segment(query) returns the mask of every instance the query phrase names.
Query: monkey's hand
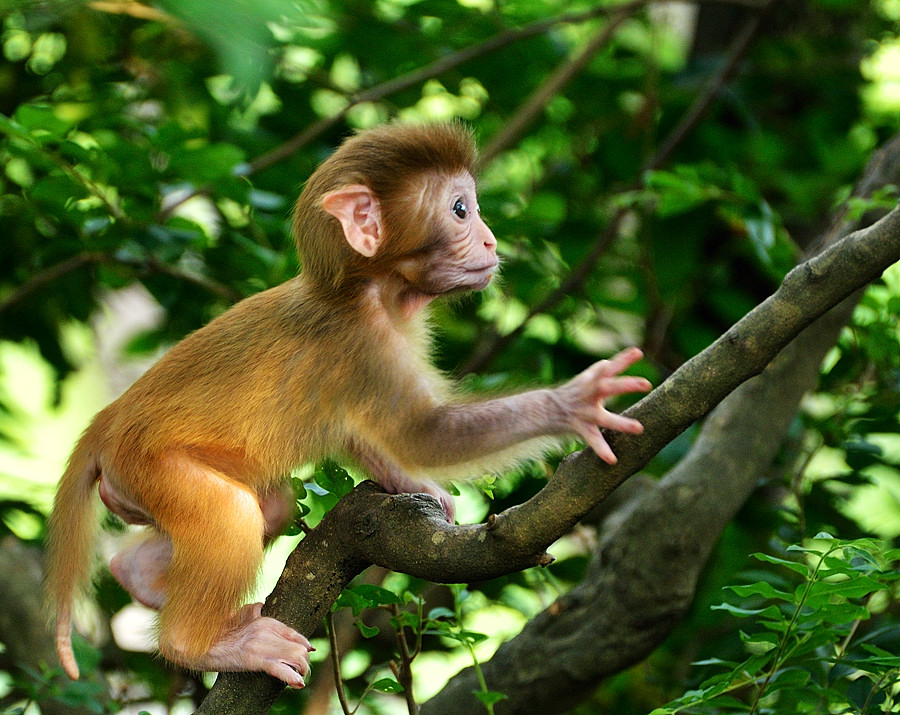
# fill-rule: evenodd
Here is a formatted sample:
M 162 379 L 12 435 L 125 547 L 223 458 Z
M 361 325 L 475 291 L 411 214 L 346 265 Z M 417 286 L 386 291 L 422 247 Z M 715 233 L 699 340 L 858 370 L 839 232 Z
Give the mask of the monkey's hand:
M 555 390 L 556 395 L 565 414 L 568 428 L 583 438 L 602 460 L 610 464 L 616 464 L 617 458 L 601 433 L 601 427 L 630 434 L 641 434 L 644 426 L 639 422 L 608 411 L 605 407 L 605 402 L 608 398 L 627 393 L 649 391 L 653 386 L 644 378 L 619 375 L 643 357 L 641 350 L 633 347 L 622 351 L 608 360 L 598 362 L 585 370 L 570 381 Z
M 247 604 L 237 613 L 235 628 L 215 644 L 206 656 L 187 664 L 192 669 L 215 671 L 263 671 L 281 680 L 294 689 L 305 687 L 304 678 L 310 672 L 309 653 L 314 649 L 306 638 L 281 622 L 261 615 L 262 603 Z

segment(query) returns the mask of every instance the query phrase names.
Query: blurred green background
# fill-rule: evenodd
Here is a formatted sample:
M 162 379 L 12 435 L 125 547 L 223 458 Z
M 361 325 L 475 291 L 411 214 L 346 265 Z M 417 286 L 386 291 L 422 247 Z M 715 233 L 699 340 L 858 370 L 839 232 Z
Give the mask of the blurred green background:
M 288 230 L 291 205 L 310 172 L 348 132 L 387 121 L 465 120 L 473 127 L 484 151 L 479 200 L 503 258 L 502 279 L 487 291 L 436 309 L 439 363 L 474 391 L 558 381 L 628 345 L 639 344 L 648 356 L 639 369 L 657 384 L 769 294 L 830 219 L 875 148 L 900 128 L 900 0 L 773 2 L 744 48 L 735 45 L 761 6 L 748 2 L 618 4 L 561 0 L 272 0 L 50 1 L 0 2 L 0 219 L 0 535 L 0 549 L 39 544 L 56 481 L 80 429 L 169 345 L 245 296 L 290 278 L 300 268 Z M 688 620 L 650 660 L 601 685 L 581 712 L 644 713 L 683 693 L 700 676 L 690 661 L 730 657 L 744 646 L 729 614 L 709 609 L 739 572 L 761 568 L 748 554 L 829 531 L 846 539 L 877 536 L 887 549 L 900 533 L 900 328 L 900 270 L 895 266 L 868 292 L 823 367 L 820 385 L 796 418 L 778 464 L 721 540 Z M 109 577 L 99 576 L 98 610 L 87 610 L 99 679 L 64 690 L 36 663 L 24 664 L 0 624 L 3 706 L 10 708 L 187 712 L 208 682 L 175 676 L 146 654 L 115 647 L 104 624 L 129 601 Z M 480 659 L 582 576 L 593 537 L 586 526 L 553 547 L 555 566 L 471 588 L 460 612 L 467 628 L 490 636 L 476 648 Z M 477 521 L 538 491 L 554 460 L 460 490 L 460 521 Z M 350 638 L 342 674 L 354 698 L 387 666 L 390 638 Z M 418 697 L 427 698 L 472 654 L 434 636 L 416 662 Z M 659 454 L 647 474 L 660 476 L 690 448 L 690 433 Z M 398 696 L 369 694 L 360 712 L 406 712 Z M 380 582 L 396 592 L 428 593 L 431 587 L 391 573 Z M 314 681 L 286 707 L 302 708 L 332 696 Z M 711 82 L 719 89 L 698 120 L 677 131 Z M 893 591 L 875 615 L 881 625 L 896 625 L 898 609 Z M 895 204 L 896 187 L 886 187 L 873 204 Z M 897 671 L 889 669 L 880 689 L 889 692 Z M 323 507 L 309 494 L 313 520 Z M 320 661 L 329 648 L 317 633 Z M 275 557 L 266 582 L 278 575 Z

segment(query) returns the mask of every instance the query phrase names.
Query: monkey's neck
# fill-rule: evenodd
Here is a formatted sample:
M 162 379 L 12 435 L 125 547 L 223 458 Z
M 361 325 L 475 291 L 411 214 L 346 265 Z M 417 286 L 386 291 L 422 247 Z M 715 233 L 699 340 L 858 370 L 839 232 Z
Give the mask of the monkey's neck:
M 363 295 L 363 300 L 369 302 L 372 307 L 383 312 L 385 317 L 395 324 L 402 325 L 407 325 L 414 321 L 422 312 L 437 296 L 425 293 L 414 288 L 404 281 L 388 277 L 371 282 Z

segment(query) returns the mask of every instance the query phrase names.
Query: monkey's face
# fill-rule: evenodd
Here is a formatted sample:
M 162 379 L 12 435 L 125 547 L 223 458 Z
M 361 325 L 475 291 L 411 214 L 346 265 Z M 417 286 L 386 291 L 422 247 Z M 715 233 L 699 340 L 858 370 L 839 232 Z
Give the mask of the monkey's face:
M 491 230 L 481 218 L 474 179 L 466 172 L 450 177 L 443 176 L 428 182 L 418 198 L 419 225 L 415 228 L 422 233 L 418 250 L 398 261 L 397 271 L 415 288 L 425 293 L 435 295 L 451 292 L 483 289 L 489 284 L 499 264 L 496 248 L 497 242 Z

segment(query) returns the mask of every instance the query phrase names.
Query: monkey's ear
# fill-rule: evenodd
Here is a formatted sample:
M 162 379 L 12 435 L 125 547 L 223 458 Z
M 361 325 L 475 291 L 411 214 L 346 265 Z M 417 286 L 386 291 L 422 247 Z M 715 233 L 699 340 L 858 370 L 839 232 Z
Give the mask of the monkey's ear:
M 345 237 L 352 248 L 362 255 L 368 257 L 374 256 L 380 246 L 383 234 L 379 198 L 365 185 L 350 185 L 324 195 L 322 202 L 323 209 L 337 218 L 341 223 Z

